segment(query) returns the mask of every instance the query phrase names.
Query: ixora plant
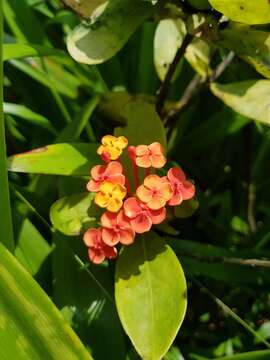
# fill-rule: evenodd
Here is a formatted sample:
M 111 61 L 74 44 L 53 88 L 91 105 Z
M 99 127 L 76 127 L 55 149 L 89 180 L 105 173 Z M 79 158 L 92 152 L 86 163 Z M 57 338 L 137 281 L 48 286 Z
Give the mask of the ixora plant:
M 89 248 L 89 257 L 91 261 L 98 264 L 105 260 L 105 258 L 111 259 L 117 256 L 116 244 L 130 245 L 134 242 L 136 234 L 142 234 L 150 231 L 152 225 L 161 224 L 166 218 L 166 205 L 173 206 L 179 205 L 185 200 L 191 199 L 195 193 L 195 187 L 186 177 L 183 171 L 177 167 L 170 168 L 166 176 L 159 176 L 153 172 L 167 164 L 163 149 L 160 143 L 156 142 L 149 145 L 129 146 L 128 155 L 132 164 L 134 189 L 132 189 L 130 179 L 125 175 L 123 167 L 119 161 L 123 151 L 128 146 L 128 140 L 123 136 L 117 138 L 111 135 L 102 137 L 102 145 L 98 148 L 97 152 L 106 163 L 106 165 L 96 165 L 91 170 L 91 179 L 87 185 L 87 190 L 96 193 L 94 200 L 97 205 L 106 210 L 100 218 L 101 228 L 89 228 L 84 235 L 84 242 Z M 145 169 L 145 176 L 140 186 L 139 184 L 139 168 Z

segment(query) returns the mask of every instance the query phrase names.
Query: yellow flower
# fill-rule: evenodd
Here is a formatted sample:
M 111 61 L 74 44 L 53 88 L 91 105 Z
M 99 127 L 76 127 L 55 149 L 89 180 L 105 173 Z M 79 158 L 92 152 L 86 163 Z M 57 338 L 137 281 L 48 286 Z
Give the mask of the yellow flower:
M 97 152 L 105 161 L 114 160 L 118 159 L 122 153 L 123 149 L 127 147 L 128 143 L 128 141 L 124 136 L 116 137 L 115 137 L 111 135 L 107 135 L 102 138 L 102 145 L 98 148 Z
M 118 212 L 122 206 L 123 204 L 123 199 L 125 198 L 127 191 L 125 187 L 119 184 L 114 184 L 110 182 L 106 181 L 101 185 L 100 190 L 96 195 L 95 199 L 95 203 L 99 206 L 106 209 L 111 212 Z

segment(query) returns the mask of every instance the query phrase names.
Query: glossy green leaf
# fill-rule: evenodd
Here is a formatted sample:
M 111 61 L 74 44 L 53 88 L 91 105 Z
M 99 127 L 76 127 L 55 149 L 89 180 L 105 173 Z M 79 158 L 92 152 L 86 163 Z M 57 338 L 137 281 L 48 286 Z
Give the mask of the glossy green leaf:
M 241 24 L 234 24 L 224 30 L 220 31 L 219 36 L 220 41 L 223 46 L 233 51 L 242 58 L 249 63 L 260 73 L 266 77 L 270 79 L 270 33 L 268 32 L 254 29 L 249 26 Z
M 219 359 L 213 359 L 216 360 L 269 360 L 270 356 L 270 350 L 262 350 L 260 351 L 252 351 L 234 355 L 222 357 L 217 358 Z
M 174 339 L 181 325 L 185 314 L 187 302 L 187 292 L 186 283 L 183 271 L 180 264 L 171 248 L 160 238 L 151 232 L 146 235 L 138 237 L 133 245 L 124 247 L 121 252 L 117 261 L 115 280 L 115 293 L 116 303 L 121 322 L 124 328 L 141 357 L 145 360 L 158 360 L 162 358 L 168 350 Z M 140 317 L 141 321 L 137 321 Z
M 211 90 L 215 96 L 219 98 L 228 106 L 234 109 L 234 110 L 242 115 L 252 119 L 257 120 L 270 126 L 270 80 L 250 80 L 229 84 L 223 84 L 213 83 L 211 86 Z
M 51 208 L 50 215 L 51 221 L 55 229 L 56 229 L 67 235 L 78 235 L 88 228 L 96 225 L 96 218 L 100 213 L 99 208 L 95 205 L 93 201 L 95 194 L 91 193 L 84 193 L 80 194 L 74 194 L 70 196 L 65 197 L 58 200 L 53 204 Z
M 270 22 L 270 9 L 269 0 L 230 0 L 229 5 L 227 0 L 209 0 L 210 4 L 217 10 L 232 20 L 248 24 L 262 24 Z
M 98 13 L 93 14 L 89 25 L 82 24 L 75 28 L 71 34 L 67 37 L 67 44 L 68 50 L 71 55 L 76 61 L 88 64 L 99 64 L 111 58 L 122 48 L 139 25 L 148 17 L 153 13 L 153 6 L 149 3 L 136 0 L 115 0 L 110 1 L 98 8 Z
M 182 218 L 186 218 L 192 216 L 196 211 L 199 207 L 199 203 L 196 199 L 193 199 L 185 201 L 180 205 L 175 207 L 174 209 L 174 213 L 176 217 Z
M 169 19 L 161 20 L 157 27 L 154 40 L 154 60 L 157 73 L 160 79 L 164 80 L 169 67 L 173 60 L 178 49 L 181 45 L 186 33 L 185 23 L 180 19 L 175 20 Z M 185 57 L 190 64 L 201 76 L 205 77 L 208 73 L 209 61 L 209 46 L 202 40 L 195 38 L 187 48 L 185 53 Z M 177 67 L 176 74 L 180 71 L 181 67 Z
M 209 9 L 210 5 L 208 0 L 188 0 L 188 1 L 194 8 L 202 10 Z
M 77 360 L 80 359 L 90 360 L 91 356 L 83 346 L 77 336 L 64 320 L 62 316 L 49 298 L 32 278 L 29 274 L 6 249 L 1 243 L 0 245 L 0 255 L 1 259 L 0 270 L 0 289 L 1 293 L 0 304 L 0 358 L 4 360 L 15 359 L 21 360 L 38 359 L 61 359 L 65 353 L 65 358 Z
M 100 159 L 96 153 L 97 146 L 93 144 L 75 143 L 65 143 L 61 144 L 50 145 L 20 154 L 15 155 L 8 158 L 8 167 L 9 171 L 17 172 L 46 174 L 65 175 L 83 175 L 88 176 L 91 168 L 98 163 L 100 163 Z
M 150 103 L 142 97 L 132 97 L 129 101 L 127 100 L 120 111 L 119 116 L 126 120 L 126 126 L 116 128 L 115 133 L 118 136 L 123 135 L 127 137 L 130 145 L 151 144 L 152 142 L 159 141 L 166 149 L 166 136 L 164 127 L 161 120 L 155 110 L 154 104 Z
M 27 57 L 44 56 L 65 56 L 65 53 L 59 50 L 52 48 L 38 45 L 28 44 L 14 43 L 16 44 L 3 44 L 3 61 Z
M 105 2 L 107 0 L 79 0 L 81 1 L 73 0 L 63 0 L 64 3 L 68 6 L 75 12 L 79 15 L 85 18 L 89 18 L 94 10 L 99 6 Z

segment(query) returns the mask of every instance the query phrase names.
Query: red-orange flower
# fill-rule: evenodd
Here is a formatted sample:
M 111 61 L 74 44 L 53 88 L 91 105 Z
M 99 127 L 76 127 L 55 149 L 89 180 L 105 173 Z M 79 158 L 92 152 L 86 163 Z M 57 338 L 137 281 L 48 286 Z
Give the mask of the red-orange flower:
M 136 158 L 135 163 L 136 161 L 137 166 L 145 168 L 150 168 L 151 166 L 155 168 L 161 168 L 165 165 L 166 161 L 166 159 L 164 155 L 164 150 L 161 144 L 157 142 L 154 142 L 148 146 L 146 145 L 141 145 L 137 146 L 135 150 Z
M 121 243 L 126 245 L 130 244 L 134 241 L 135 233 L 130 224 L 129 219 L 125 217 L 124 213 L 122 210 L 118 213 L 112 213 L 107 211 L 102 215 L 101 219 L 101 223 L 103 227 L 102 230 L 102 238 L 105 243 L 110 246 L 113 246 L 120 242 Z
M 142 202 L 146 203 L 149 208 L 153 210 L 157 210 L 160 209 L 166 205 L 166 202 L 170 200 L 173 194 L 173 192 L 170 183 L 156 175 L 148 175 L 144 180 L 144 184 L 138 187 L 136 192 L 137 196 Z
M 102 237 L 101 228 L 96 229 L 92 228 L 94 229 L 88 229 L 85 233 L 83 239 L 85 244 L 88 248 L 88 254 L 90 259 L 93 263 L 98 264 L 102 263 L 106 258 L 111 259 L 115 258 L 117 255 L 117 251 L 115 247 L 113 247 L 109 246 L 102 241 Z
M 186 180 L 186 177 L 184 173 L 181 169 L 177 167 L 173 167 L 168 171 L 167 175 L 167 179 L 170 183 L 173 190 L 173 195 L 169 201 L 168 204 L 172 206 L 179 205 L 181 204 L 183 200 L 187 200 L 192 198 L 195 194 L 195 187 L 191 182 Z
M 94 166 L 91 170 L 91 175 L 92 179 L 88 182 L 87 187 L 88 191 L 92 192 L 96 192 L 100 190 L 100 186 L 106 181 L 108 181 L 114 184 L 126 185 L 125 184 L 125 177 L 123 174 L 123 168 L 121 164 L 117 161 L 112 161 L 106 165 L 100 165 Z
M 152 210 L 148 208 L 149 207 L 137 199 L 133 197 L 131 197 L 124 202 L 124 210 L 125 214 L 130 220 L 130 224 L 136 233 L 143 233 L 149 231 L 151 228 L 152 224 L 159 224 L 165 219 L 166 215 L 166 210 L 164 207 L 158 210 Z

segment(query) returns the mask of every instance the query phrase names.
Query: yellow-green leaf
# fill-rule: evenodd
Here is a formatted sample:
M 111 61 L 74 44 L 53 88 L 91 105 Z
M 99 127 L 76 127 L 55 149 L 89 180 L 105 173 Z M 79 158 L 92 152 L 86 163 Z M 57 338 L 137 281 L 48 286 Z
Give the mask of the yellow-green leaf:
M 89 25 L 83 23 L 76 27 L 68 37 L 67 42 L 68 51 L 75 60 L 82 63 L 90 64 L 99 64 L 111 58 L 121 49 L 138 26 L 148 17 L 152 14 L 154 8 L 151 4 L 144 1 L 132 0 L 116 0 L 109 1 L 99 7 L 92 15 Z
M 215 96 L 219 98 L 227 105 L 242 115 L 252 119 L 257 120 L 270 126 L 270 80 L 249 80 L 228 84 L 223 84 L 213 83 L 211 86 L 211 90 Z
M 225 47 L 233 51 L 242 58 L 253 66 L 256 70 L 270 80 L 270 33 L 264 31 L 253 29 L 252 27 L 242 24 L 232 24 L 224 30 L 220 31 L 219 37 L 220 39 L 220 43 Z
M 262 24 L 270 22 L 270 5 L 268 0 L 209 0 L 210 4 L 217 10 L 232 20 L 248 24 Z
M 65 359 L 73 360 L 90 360 L 91 356 L 84 347 L 77 336 L 65 321 L 60 313 L 49 298 L 29 274 L 8 251 L 1 243 L 0 246 L 0 291 L 1 295 L 0 300 L 0 358 L 4 360 L 16 359 L 18 360 L 41 359 L 61 359 L 64 353 Z
M 8 170 L 15 172 L 48 174 L 61 175 L 80 175 L 85 176 L 89 175 L 91 167 L 92 167 L 101 161 L 96 153 L 97 146 L 94 144 L 74 143 L 63 143 L 61 144 L 49 145 L 44 147 L 35 149 L 21 154 L 14 155 L 8 158 Z
M 81 1 L 75 0 L 62 0 L 66 5 L 73 9 L 76 13 L 85 18 L 89 18 L 94 10 L 99 6 L 105 2 L 107 0 L 79 0 Z
M 187 294 L 186 283 L 183 271 L 179 262 L 176 256 L 172 250 L 163 240 L 151 232 L 146 235 L 138 237 L 133 245 L 124 247 L 119 256 L 116 267 L 115 284 L 115 293 L 116 303 L 121 322 L 124 328 L 141 357 L 145 360 L 158 360 L 162 358 L 168 350 L 174 339 L 181 325 L 186 311 L 187 299 Z
M 56 229 L 67 235 L 73 236 L 81 234 L 85 230 L 90 227 L 96 225 L 96 218 L 100 213 L 99 208 L 92 202 L 94 198 L 95 194 L 93 193 L 84 193 L 80 194 L 74 194 L 70 196 L 64 197 L 56 201 L 52 206 L 50 211 L 50 215 L 51 221 L 55 229 Z

